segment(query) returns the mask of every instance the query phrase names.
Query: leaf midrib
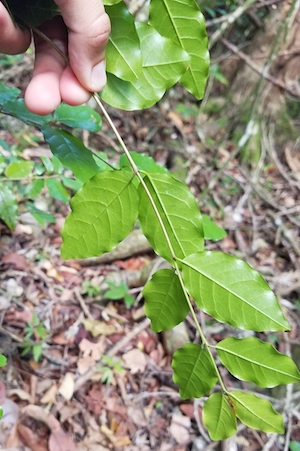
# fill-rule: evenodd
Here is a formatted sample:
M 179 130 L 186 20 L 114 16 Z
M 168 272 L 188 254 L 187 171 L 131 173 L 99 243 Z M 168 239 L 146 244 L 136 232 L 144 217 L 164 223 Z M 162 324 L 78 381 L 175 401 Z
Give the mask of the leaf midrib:
M 267 369 L 267 370 L 282 374 L 290 377 L 294 377 L 294 376 L 281 370 L 275 369 L 264 364 L 260 364 L 250 359 L 233 352 L 227 349 L 221 348 L 217 346 L 216 347 L 217 351 L 218 349 L 229 354 L 240 358 L 240 359 L 257 366 L 260 367 Z
M 245 299 L 243 298 L 239 295 L 235 294 L 232 290 L 227 287 L 229 286 L 225 286 L 218 281 L 216 281 L 212 278 L 202 272 L 201 272 L 199 268 L 195 268 L 192 264 L 187 262 L 183 260 L 181 260 L 182 263 L 197 272 L 201 274 L 201 275 L 212 283 L 214 283 L 228 292 L 232 295 L 237 298 L 242 302 L 246 304 L 253 309 L 258 312 L 262 315 L 270 320 L 274 323 L 280 325 L 281 327 L 285 325 L 281 324 L 278 320 L 275 320 L 264 312 L 260 310 Z

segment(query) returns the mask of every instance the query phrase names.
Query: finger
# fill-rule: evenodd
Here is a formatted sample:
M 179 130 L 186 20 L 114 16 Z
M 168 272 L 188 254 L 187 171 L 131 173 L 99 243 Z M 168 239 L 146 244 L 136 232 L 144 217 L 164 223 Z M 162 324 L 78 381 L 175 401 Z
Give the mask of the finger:
M 22 29 L 15 25 L 11 19 L 9 14 L 4 5 L 0 1 L 0 52 L 8 54 L 16 54 L 25 52 L 30 45 L 31 37 L 30 31 L 27 29 Z
M 61 103 L 60 80 L 67 63 L 57 52 L 53 47 L 40 36 L 36 34 L 34 35 L 35 45 L 35 64 L 32 78 L 25 92 L 25 102 L 28 109 L 34 113 L 43 115 L 51 112 Z M 55 44 L 61 49 L 64 54 L 67 50 L 67 43 L 68 37 L 66 28 L 61 17 L 57 16 L 51 20 L 46 22 L 38 28 Z
M 65 22 L 69 30 L 69 38 L 68 53 L 71 67 L 79 81 L 85 89 L 91 92 L 100 91 L 104 86 L 106 82 L 105 63 L 105 49 L 110 33 L 110 22 L 102 4 L 101 0 L 86 0 L 85 2 L 81 0 L 55 0 L 60 9 Z

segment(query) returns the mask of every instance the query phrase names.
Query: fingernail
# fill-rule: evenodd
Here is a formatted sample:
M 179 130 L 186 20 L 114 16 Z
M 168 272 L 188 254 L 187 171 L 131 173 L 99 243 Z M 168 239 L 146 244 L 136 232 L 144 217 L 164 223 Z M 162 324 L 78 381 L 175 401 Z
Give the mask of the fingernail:
M 106 83 L 105 61 L 103 61 L 99 63 L 92 69 L 91 76 L 91 80 L 92 90 L 96 92 L 97 91 L 101 91 L 104 87 Z

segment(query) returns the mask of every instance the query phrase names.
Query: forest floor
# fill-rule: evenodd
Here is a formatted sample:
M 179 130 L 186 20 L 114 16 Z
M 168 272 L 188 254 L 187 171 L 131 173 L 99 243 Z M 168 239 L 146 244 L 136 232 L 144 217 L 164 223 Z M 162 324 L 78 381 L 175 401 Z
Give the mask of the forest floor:
M 211 442 L 201 422 L 203 400 L 181 400 L 172 379 L 171 356 L 176 344 L 197 340 L 196 332 L 188 317 L 184 327 L 174 337 L 152 332 L 144 313 L 142 291 L 145 281 L 163 262 L 157 259 L 139 233 L 125 243 L 126 256 L 118 253 L 106 256 L 105 260 L 63 261 L 60 255 L 60 232 L 69 209 L 65 204 L 52 200 L 45 191 L 42 200 L 55 217 L 55 221 L 42 228 L 23 212 L 13 233 L 0 223 L 0 319 L 1 353 L 8 357 L 7 365 L 1 369 L 0 398 L 4 411 L 0 426 L 0 448 L 13 450 L 54 451 L 149 451 L 199 451 L 211 449 L 234 450 L 288 450 L 290 441 L 300 442 L 300 385 L 259 392 L 271 399 L 278 410 L 285 413 L 287 435 L 269 435 L 240 426 L 237 435 L 223 443 Z M 222 241 L 205 243 L 208 249 L 216 249 L 242 258 L 262 274 L 275 292 L 291 325 L 289 333 L 256 334 L 277 347 L 282 352 L 292 354 L 299 367 L 300 263 L 300 181 L 299 159 L 292 162 L 287 148 L 279 148 L 273 143 L 271 130 L 266 128 L 260 158 L 253 170 L 242 164 L 239 150 L 213 115 L 209 116 L 199 110 L 199 105 L 178 89 L 170 92 L 157 106 L 141 113 L 110 112 L 115 124 L 131 150 L 148 153 L 159 163 L 168 167 L 177 177 L 186 182 L 197 199 L 201 210 L 226 230 L 227 236 Z M 117 146 L 112 133 L 104 123 L 102 131 L 95 134 L 84 132 L 82 138 L 91 148 L 108 152 L 113 159 Z M 216 342 L 231 334 L 238 336 L 240 332 L 199 313 L 199 319 L 209 340 Z M 117 287 L 123 281 L 135 300 L 129 308 L 122 300 L 106 300 L 102 288 L 107 276 Z M 0 126 L 0 138 L 17 145 L 21 135 Z M 49 155 L 48 147 L 41 142 L 37 146 L 23 149 L 35 159 L 41 154 Z M 245 389 L 250 387 L 223 373 L 228 386 Z M 28 68 L 20 63 L 19 86 L 24 88 L 28 75 Z M 16 85 L 15 71 L 13 78 L 6 77 Z M 34 353 L 42 353 L 37 363 Z M 29 352 L 23 356 L 24 344 Z

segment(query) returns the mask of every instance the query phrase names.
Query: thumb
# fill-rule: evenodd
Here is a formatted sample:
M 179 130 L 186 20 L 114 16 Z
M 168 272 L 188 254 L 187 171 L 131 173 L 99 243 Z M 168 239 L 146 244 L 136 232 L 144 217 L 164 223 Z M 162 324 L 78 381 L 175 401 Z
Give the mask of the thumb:
M 101 0 L 87 0 L 84 2 L 81 0 L 55 0 L 60 10 L 65 23 L 69 30 L 68 41 L 68 54 L 71 67 L 74 73 L 83 87 L 90 92 L 99 91 L 104 87 L 106 82 L 105 63 L 105 50 L 110 32 L 110 23 L 108 15 L 106 14 Z

